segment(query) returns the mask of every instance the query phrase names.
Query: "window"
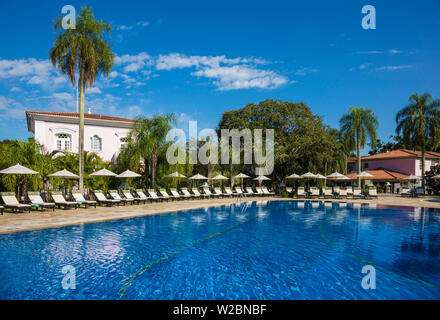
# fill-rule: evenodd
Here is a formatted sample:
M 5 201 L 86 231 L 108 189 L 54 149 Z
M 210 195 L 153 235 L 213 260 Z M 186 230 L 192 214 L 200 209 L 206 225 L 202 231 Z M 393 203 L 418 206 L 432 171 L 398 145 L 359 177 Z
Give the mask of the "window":
M 102 139 L 97 135 L 95 135 L 91 137 L 91 150 L 94 151 L 101 151 L 102 149 Z
M 369 166 L 368 163 L 364 163 L 363 165 L 365 171 L 366 168 L 367 170 Z
M 121 149 L 127 146 L 128 140 L 128 138 L 126 137 L 121 137 L 120 140 L 120 147 Z
M 60 133 L 55 135 L 56 141 L 56 149 L 60 151 L 71 151 L 71 136 L 70 134 Z

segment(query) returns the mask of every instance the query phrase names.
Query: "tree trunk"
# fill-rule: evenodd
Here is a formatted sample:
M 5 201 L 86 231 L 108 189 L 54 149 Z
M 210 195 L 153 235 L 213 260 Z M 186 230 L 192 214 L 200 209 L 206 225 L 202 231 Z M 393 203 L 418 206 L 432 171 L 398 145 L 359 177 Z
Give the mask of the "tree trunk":
M 425 145 L 425 141 L 423 141 L 422 144 L 422 151 L 421 149 L 422 155 L 422 185 L 423 191 L 425 194 L 425 150 L 426 146 Z
M 84 191 L 84 135 L 84 106 L 85 84 L 83 72 L 82 70 L 80 73 L 80 79 L 79 84 L 80 82 L 79 113 L 79 139 L 78 144 L 79 166 L 79 190 L 82 194 Z
M 360 142 L 359 131 L 357 131 L 357 136 L 356 134 L 357 142 L 357 174 L 359 175 L 361 172 L 361 164 L 360 147 Z M 357 180 L 358 187 L 361 187 L 361 179 L 359 176 Z
M 151 164 L 152 178 L 152 187 L 155 188 L 156 188 L 156 172 L 157 164 L 158 152 L 157 147 L 156 145 L 153 149 L 152 154 Z

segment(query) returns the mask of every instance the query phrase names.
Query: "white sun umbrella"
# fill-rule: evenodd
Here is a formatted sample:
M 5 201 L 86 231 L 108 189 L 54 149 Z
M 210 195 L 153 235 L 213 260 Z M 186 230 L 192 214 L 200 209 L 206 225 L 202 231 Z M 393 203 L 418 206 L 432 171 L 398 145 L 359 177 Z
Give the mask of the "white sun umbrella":
M 78 179 L 79 177 L 79 176 L 65 169 L 64 169 L 57 172 L 53 173 L 47 176 L 51 177 L 67 179 Z
M 228 180 L 228 178 L 220 174 L 216 176 L 212 178 L 210 179 L 212 180 Z
M 302 175 L 301 174 L 301 178 L 312 179 L 316 178 L 316 175 L 310 172 L 308 172 L 306 173 Z
M 116 176 L 118 178 L 133 178 L 140 177 L 141 175 L 130 170 L 127 170 L 122 173 Z
M 414 181 L 420 180 L 423 179 L 419 176 L 417 176 L 410 174 L 412 175 L 406 176 L 408 177 L 403 178 L 403 180 Z
M 177 172 L 172 173 L 166 176 L 169 178 L 186 178 L 186 176 L 176 171 Z
M 242 173 L 237 174 L 239 175 L 234 176 L 234 179 L 241 179 L 241 185 L 243 188 L 243 181 L 245 178 L 249 178 L 251 177 L 247 175 Z
M 358 177 L 363 178 L 374 177 L 374 175 L 370 174 L 369 173 L 364 171 L 357 175 L 355 176 Z
M 18 164 L 5 169 L 4 169 L 0 171 L 1 174 L 12 174 L 25 175 L 30 174 L 32 175 L 37 174 L 39 173 L 26 167 L 22 166 L 18 163 L 16 163 Z M 20 196 L 19 191 L 19 184 L 17 184 L 17 192 L 18 196 Z
M 89 175 L 91 176 L 116 176 L 118 175 L 106 169 L 102 169 L 100 170 L 99 170 Z
M 188 178 L 188 179 L 193 180 L 208 180 L 208 178 L 200 174 L 195 174 L 197 175 L 194 175 Z
M 268 180 L 272 180 L 271 179 L 263 175 L 260 175 L 256 177 L 252 180 L 254 180 L 258 181 L 260 188 L 262 184 L 262 181 Z
M 326 177 L 320 174 L 317 174 L 315 177 L 315 178 L 320 179 L 328 179 Z
M 258 176 L 252 180 L 262 181 L 267 180 L 271 180 L 271 179 L 263 175 L 259 175 L 261 176 Z
M 334 179 L 345 177 L 344 175 L 338 172 L 335 172 L 327 176 L 327 178 L 332 178 Z
M 37 174 L 39 173 L 26 167 L 22 166 L 19 164 L 7 168 L 0 171 L 1 174 Z
M 288 176 L 287 175 L 286 179 L 299 179 L 302 178 L 298 175 L 296 174 L 292 174 Z
M 67 179 L 79 179 L 79 176 L 65 169 L 64 169 L 57 172 L 53 173 L 47 176 L 54 178 L 59 178 L 63 179 L 64 189 L 65 194 L 67 194 L 67 187 L 65 181 Z
M 403 180 L 410 181 L 415 181 L 423 179 L 419 176 L 417 176 L 410 174 L 412 175 L 406 176 L 408 177 L 403 178 Z M 414 187 L 414 183 L 411 188 L 412 190 Z
M 440 175 L 435 175 L 437 176 L 433 176 L 432 179 L 440 179 Z
M 208 180 L 208 178 L 200 174 L 195 174 L 197 175 L 194 175 L 188 178 L 188 179 L 193 180 Z
M 363 171 L 365 172 L 361 172 L 361 173 L 356 175 L 356 177 L 357 177 L 361 178 L 361 180 L 362 181 L 362 179 L 362 178 L 365 178 L 374 177 L 373 175 L 368 173 L 369 172 Z M 361 186 L 359 187 L 362 187 L 362 183 L 363 182 L 361 182 Z

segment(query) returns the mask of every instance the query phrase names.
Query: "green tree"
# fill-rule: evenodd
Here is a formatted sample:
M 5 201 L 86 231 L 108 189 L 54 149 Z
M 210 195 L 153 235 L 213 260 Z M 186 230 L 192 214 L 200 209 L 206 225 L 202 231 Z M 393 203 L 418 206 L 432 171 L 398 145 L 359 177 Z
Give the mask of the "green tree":
M 397 127 L 396 128 L 396 133 L 398 134 L 402 133 L 405 143 L 414 143 L 420 147 L 422 155 L 422 187 L 425 192 L 425 152 L 428 141 L 431 141 L 432 148 L 434 149 L 438 147 L 440 140 L 440 100 L 438 99 L 434 100 L 430 94 L 426 93 L 422 95 L 414 94 L 409 97 L 409 104 L 399 111 L 396 116 Z
M 274 151 L 274 171 L 272 177 L 272 183 L 282 182 L 285 177 L 293 173 L 301 174 L 310 171 L 317 171 L 324 172 L 326 164 L 334 161 L 328 157 L 328 151 L 329 145 L 336 150 L 336 137 L 328 127 L 324 125 L 321 117 L 312 113 L 309 107 L 304 102 L 296 103 L 270 99 L 259 102 L 258 104 L 250 103 L 241 109 L 224 112 L 218 127 L 218 133 L 222 129 L 263 129 L 263 137 L 267 129 L 274 129 L 275 146 Z M 255 165 L 243 164 L 243 143 L 241 148 L 241 164 L 233 167 L 234 172 L 241 172 L 252 175 Z
M 84 161 L 83 157 L 84 143 L 84 110 L 85 88 L 93 86 L 95 80 L 99 74 L 108 75 L 114 64 L 114 55 L 107 40 L 103 38 L 106 31 L 111 35 L 112 26 L 105 22 L 96 20 L 90 7 L 84 6 L 76 18 L 76 25 L 75 29 L 69 29 L 65 30 L 62 26 L 62 16 L 55 20 L 54 26 L 55 32 L 59 34 L 49 55 L 53 65 L 57 67 L 70 78 L 71 82 L 75 87 L 76 81 L 76 72 L 79 68 L 79 156 L 79 188 L 83 192 L 84 170 Z
M 171 127 L 177 123 L 177 118 L 173 113 L 166 115 L 162 115 L 149 118 L 138 117 L 131 130 L 128 136 L 127 146 L 119 154 L 117 162 L 125 163 L 129 167 L 135 170 L 140 169 L 144 174 L 144 181 L 146 185 L 150 185 L 155 189 L 157 180 L 157 166 L 160 153 L 164 153 L 168 144 L 165 139 L 167 134 Z
M 376 142 L 376 132 L 378 125 L 377 117 L 371 109 L 360 108 L 354 107 L 350 107 L 348 112 L 340 119 L 341 134 L 345 139 L 350 150 L 356 150 L 357 162 L 357 174 L 361 173 L 361 148 L 364 148 L 368 139 L 373 147 Z M 358 181 L 359 187 L 361 182 L 359 176 Z

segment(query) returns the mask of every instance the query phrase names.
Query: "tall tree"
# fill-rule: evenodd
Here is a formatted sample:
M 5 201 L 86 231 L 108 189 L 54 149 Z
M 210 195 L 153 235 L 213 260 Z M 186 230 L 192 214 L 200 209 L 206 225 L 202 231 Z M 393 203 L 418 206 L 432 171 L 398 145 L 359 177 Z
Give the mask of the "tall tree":
M 357 173 L 361 174 L 361 148 L 364 148 L 368 139 L 373 147 L 376 141 L 378 122 L 377 118 L 373 111 L 370 109 L 354 107 L 350 107 L 348 112 L 340 118 L 340 131 L 342 135 L 347 143 L 350 150 L 356 150 L 357 158 Z M 358 176 L 358 185 L 359 187 L 362 179 Z
M 177 124 L 177 117 L 174 114 L 162 115 L 151 118 L 146 118 L 138 117 L 129 134 L 127 147 L 122 150 L 118 158 L 118 163 L 120 160 L 129 164 L 135 169 L 143 164 L 144 170 L 145 182 L 151 181 L 151 186 L 155 188 L 157 179 L 157 165 L 159 157 L 159 153 L 164 149 L 163 147 L 166 142 L 165 138 L 172 125 Z
M 62 17 L 58 18 L 54 24 L 55 32 L 59 34 L 55 41 L 54 46 L 50 52 L 50 58 L 53 65 L 57 67 L 70 78 L 73 86 L 76 84 L 76 72 L 79 68 L 79 148 L 78 152 L 79 156 L 79 188 L 83 192 L 84 180 L 84 160 L 83 156 L 84 144 L 84 107 L 85 88 L 93 86 L 95 80 L 99 74 L 108 75 L 114 64 L 114 55 L 107 40 L 104 37 L 104 33 L 108 32 L 110 36 L 112 28 L 111 25 L 105 22 L 96 20 L 90 7 L 84 6 L 76 18 L 76 25 L 74 29 L 64 29 L 62 26 Z
M 398 134 L 402 133 L 405 143 L 409 143 L 411 141 L 420 147 L 422 155 L 422 187 L 425 192 L 425 154 L 427 142 L 430 140 L 432 148 L 438 147 L 440 140 L 440 100 L 438 99 L 434 100 L 430 94 L 426 93 L 422 95 L 414 94 L 409 97 L 409 104 L 398 112 L 396 116 L 397 127 L 396 128 L 396 133 Z

